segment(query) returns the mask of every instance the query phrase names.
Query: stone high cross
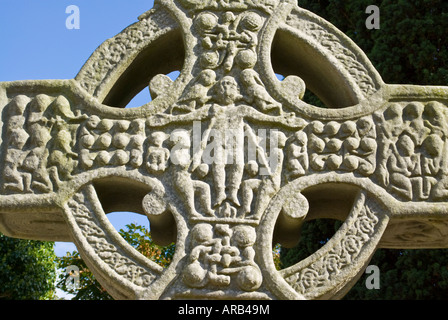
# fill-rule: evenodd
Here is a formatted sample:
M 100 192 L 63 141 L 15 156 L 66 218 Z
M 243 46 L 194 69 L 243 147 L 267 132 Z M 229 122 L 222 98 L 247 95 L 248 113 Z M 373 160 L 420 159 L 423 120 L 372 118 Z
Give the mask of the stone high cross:
M 74 80 L 0 82 L 0 104 L 2 112 L 0 231 L 11 237 L 57 241 L 73 241 L 92 272 L 115 299 L 326 299 L 342 297 L 360 277 L 376 248 L 448 248 L 448 113 L 448 88 L 385 84 L 363 52 L 335 27 L 289 0 L 157 0 L 154 8 L 139 17 L 139 21 L 105 42 L 94 52 Z M 153 240 L 162 245 L 177 243 L 171 264 L 166 269 L 141 255 L 118 234 L 105 215 L 114 211 L 134 211 L 148 216 Z M 345 222 L 327 244 L 303 261 L 279 271 L 274 267 L 272 248 L 277 242 L 287 247 L 297 245 L 302 222 L 320 218 L 334 218 Z M 147 85 L 153 101 L 136 109 L 121 109 Z M 318 108 L 302 101 L 305 90 L 313 91 L 328 108 Z M 174 81 L 163 74 L 180 68 L 180 76 Z M 287 77 L 279 81 L 273 70 Z

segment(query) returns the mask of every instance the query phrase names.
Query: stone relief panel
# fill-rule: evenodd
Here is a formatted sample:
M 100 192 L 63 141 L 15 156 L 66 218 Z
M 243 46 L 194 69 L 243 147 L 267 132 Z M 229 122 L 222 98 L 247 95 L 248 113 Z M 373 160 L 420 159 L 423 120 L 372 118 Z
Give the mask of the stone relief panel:
M 398 199 L 404 201 L 447 201 L 445 148 L 447 134 L 445 105 L 437 101 L 401 103 L 393 103 L 373 115 L 343 122 L 314 120 L 308 123 L 302 120 L 297 121 L 288 114 L 263 114 L 239 99 L 240 83 L 230 77 L 224 77 L 216 85 L 218 103 L 213 101 L 202 105 L 203 111 L 192 113 L 196 107 L 180 114 L 166 115 L 158 131 L 150 128 L 160 122 L 160 118 L 127 120 L 101 119 L 95 115 L 90 116 L 71 110 L 70 103 L 64 96 L 53 97 L 43 94 L 32 97 L 20 95 L 12 99 L 3 111 L 8 120 L 2 133 L 6 143 L 3 163 L 3 190 L 8 193 L 47 193 L 56 191 L 61 184 L 72 179 L 74 174 L 103 167 L 125 167 L 131 169 L 144 170 L 151 175 L 157 175 L 166 171 L 170 163 L 171 151 L 162 145 L 169 142 L 178 149 L 192 149 L 188 153 L 195 162 L 200 161 L 209 140 L 216 134 L 224 137 L 231 134 L 252 139 L 253 145 L 259 159 L 237 158 L 234 155 L 247 153 L 248 144 L 235 143 L 241 150 L 222 156 L 235 158 L 231 175 L 234 179 L 233 203 L 240 205 L 240 200 L 235 193 L 239 190 L 244 194 L 244 207 L 247 214 L 255 190 L 259 189 L 261 181 L 255 172 L 269 166 L 269 146 L 261 146 L 256 131 L 250 127 L 255 120 L 286 124 L 290 129 L 277 138 L 282 161 L 278 165 L 281 182 L 277 182 L 277 186 L 307 174 L 331 172 L 351 172 L 360 177 L 369 177 Z M 224 183 L 218 180 L 226 177 L 218 173 L 222 165 L 211 163 L 195 163 L 196 177 L 193 189 L 203 191 L 204 198 L 214 191 L 201 180 L 212 173 L 214 179 L 215 203 L 222 203 Z M 204 150 L 193 150 L 191 129 L 188 137 L 179 134 L 170 141 L 169 124 L 181 122 L 186 119 L 197 120 L 209 128 L 200 132 Z M 223 124 L 236 110 L 242 117 L 235 121 L 236 127 L 227 127 Z M 201 201 L 211 217 L 211 199 Z M 212 144 L 212 149 L 225 150 L 225 140 L 220 148 Z M 293 131 L 294 127 L 304 127 L 298 131 Z M 243 175 L 252 181 L 243 181 Z M 181 180 L 180 169 L 176 175 Z M 204 115 L 208 112 L 214 116 Z
M 317 120 L 313 121 L 302 131 L 295 133 L 288 148 L 288 173 L 289 179 L 293 179 L 302 176 L 307 173 L 316 172 L 326 172 L 330 171 L 355 173 L 360 176 L 368 177 L 373 173 L 376 167 L 376 153 L 378 147 L 376 140 L 376 130 L 375 125 L 371 117 L 367 116 L 359 119 L 341 122 L 333 121 L 322 122 Z
M 54 204 L 62 209 L 74 237 L 91 264 L 113 289 L 125 287 L 117 296 L 153 298 L 318 298 L 335 296 L 358 274 L 377 246 L 390 218 L 385 203 L 442 204 L 447 201 L 446 143 L 447 133 L 445 100 L 428 98 L 395 101 L 384 99 L 370 65 L 356 47 L 330 26 L 286 1 L 159 0 L 156 8 L 140 17 L 140 21 L 100 46 L 73 82 L 63 82 L 72 94 L 56 94 L 57 87 L 38 95 L 35 88 L 28 94 L 7 93 L 8 100 L 3 110 L 1 203 L 4 196 L 19 199 L 20 195 L 54 196 Z M 311 47 L 337 64 L 338 70 L 359 100 L 376 95 L 372 100 L 340 114 L 319 110 L 299 112 L 289 102 L 291 97 L 301 100 L 308 87 L 299 76 L 288 76 L 284 80 L 271 79 L 260 60 L 264 49 L 261 45 L 274 18 L 278 26 L 305 33 Z M 142 209 L 154 227 L 158 224 L 177 230 L 167 240 L 177 241 L 176 259 L 166 272 L 133 252 L 111 229 L 94 190 L 94 180 L 118 177 L 143 184 Z M 299 231 L 311 206 L 301 191 L 326 183 L 343 183 L 358 191 L 353 208 L 341 229 L 320 251 L 294 266 L 279 272 L 272 267 L 272 243 L 277 222 L 282 220 L 286 231 Z M 167 94 L 178 95 L 175 102 L 163 103 L 154 108 L 149 104 L 135 111 L 116 111 L 97 102 L 107 95 L 107 90 L 139 53 L 165 34 L 175 29 L 193 43 L 184 44 L 188 50 L 181 81 L 173 81 L 163 74 L 155 75 L 148 85 L 153 99 Z M 422 225 L 418 221 L 401 228 L 409 232 Z M 273 80 L 283 91 L 275 93 Z
M 236 286 L 238 290 L 249 292 L 257 290 L 261 286 L 262 280 L 261 272 L 254 260 L 255 254 L 253 247 L 256 240 L 256 233 L 253 227 L 240 225 L 232 227 L 225 224 L 217 224 L 213 226 L 205 223 L 199 223 L 194 226 L 191 232 L 192 242 L 193 247 L 188 257 L 188 263 L 183 272 L 183 283 L 189 287 L 196 288 L 205 288 L 209 283 L 211 287 L 219 289 Z
M 446 139 L 447 135 L 446 116 L 446 106 L 436 100 L 427 102 L 392 103 L 382 112 L 378 112 L 374 115 L 377 119 L 380 145 L 378 156 L 378 166 L 375 175 L 381 185 L 399 199 L 403 201 L 446 201 L 446 152 Z
M 3 116 L 9 119 L 3 131 L 3 138 L 9 142 L 4 148 L 3 190 L 8 193 L 35 193 L 40 194 L 55 191 L 63 181 L 70 180 L 72 174 L 78 163 L 78 153 L 76 149 L 77 130 L 80 124 L 87 117 L 78 112 L 74 114 L 70 106 L 70 102 L 63 96 L 53 97 L 43 94 L 31 98 L 23 95 L 16 96 L 4 109 Z
M 144 145 L 146 138 L 145 127 L 145 123 L 143 119 L 127 120 L 100 119 L 97 115 L 91 115 L 88 120 L 84 122 L 80 129 L 80 158 L 79 169 L 82 171 L 104 167 L 119 167 L 124 166 L 135 169 L 140 168 L 143 164 Z

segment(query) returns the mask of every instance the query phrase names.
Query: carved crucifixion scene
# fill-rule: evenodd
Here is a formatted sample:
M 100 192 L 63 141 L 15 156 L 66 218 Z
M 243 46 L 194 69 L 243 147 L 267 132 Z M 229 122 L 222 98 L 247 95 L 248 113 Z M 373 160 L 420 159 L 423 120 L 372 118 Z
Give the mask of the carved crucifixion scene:
M 351 289 L 378 248 L 448 248 L 448 208 L 448 87 L 387 84 L 358 46 L 331 24 L 291 0 L 156 0 L 154 7 L 117 35 L 100 45 L 73 79 L 0 82 L 1 135 L 0 188 L 0 231 L 10 237 L 38 240 L 74 242 L 87 266 L 114 299 L 234 299 L 275 300 L 340 299 Z M 161 247 L 175 242 L 175 253 L 168 267 L 158 265 L 127 244 L 105 215 L 116 210 L 128 210 L 148 217 L 152 239 Z M 280 271 L 274 264 L 273 249 L 277 244 L 290 249 L 298 244 L 303 223 L 320 218 L 338 219 L 343 223 L 331 239 L 314 254 Z M 141 89 L 148 90 L 152 100 L 137 108 L 124 108 Z M 312 92 L 327 108 L 304 102 L 305 92 Z M 174 67 L 181 71 L 174 81 L 164 72 Z

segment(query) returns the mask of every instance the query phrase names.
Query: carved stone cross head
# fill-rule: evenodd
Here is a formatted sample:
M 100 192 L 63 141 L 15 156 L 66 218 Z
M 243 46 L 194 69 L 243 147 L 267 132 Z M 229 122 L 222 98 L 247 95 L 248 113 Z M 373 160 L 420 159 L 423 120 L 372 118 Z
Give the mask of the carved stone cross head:
M 362 51 L 348 38 L 329 23 L 289 1 L 273 0 L 158 0 L 154 8 L 139 17 L 139 21 L 100 45 L 73 80 L 0 82 L 1 134 L 0 231 L 11 237 L 58 241 L 73 241 L 96 277 L 115 299 L 325 299 L 342 297 L 364 270 L 376 248 L 448 248 L 448 162 L 447 87 L 428 87 L 385 84 Z M 162 245 L 177 243 L 173 260 L 166 269 L 138 253 L 114 229 L 105 214 L 115 211 L 132 211 L 148 216 L 153 240 Z M 275 270 L 272 245 L 296 246 L 303 222 L 320 218 L 338 219 L 345 222 L 327 244 L 306 259 L 284 270 Z M 122 109 L 143 88 L 148 87 L 153 100 L 140 108 Z M 319 108 L 301 101 L 307 89 L 314 93 L 328 108 Z M 180 68 L 180 75 L 174 82 L 164 74 Z M 273 71 L 285 76 L 281 81 Z

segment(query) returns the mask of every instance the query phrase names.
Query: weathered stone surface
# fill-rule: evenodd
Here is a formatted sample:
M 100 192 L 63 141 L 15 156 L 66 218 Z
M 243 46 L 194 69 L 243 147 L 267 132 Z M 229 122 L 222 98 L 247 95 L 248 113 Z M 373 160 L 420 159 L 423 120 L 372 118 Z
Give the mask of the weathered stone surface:
M 12 237 L 75 242 L 90 269 L 116 299 L 326 299 L 343 297 L 365 267 L 376 248 L 448 248 L 447 115 L 448 87 L 427 87 L 385 84 L 361 50 L 329 23 L 289 1 L 230 1 L 158 0 L 154 8 L 141 16 L 140 20 L 100 46 L 73 80 L 0 82 L 1 140 L 0 231 Z M 125 209 L 148 216 L 154 241 L 162 245 L 176 242 L 176 254 L 166 270 L 141 255 L 123 240 L 108 221 L 106 213 Z M 340 219 L 345 223 L 329 242 L 313 255 L 289 268 L 277 272 L 272 259 L 272 244 L 292 246 L 298 242 L 303 222 L 320 218 Z M 139 108 L 121 109 L 134 95 L 147 86 L 154 100 Z M 329 108 L 318 108 L 302 101 L 305 90 L 312 90 Z M 180 76 L 174 81 L 164 75 L 181 68 Z M 286 76 L 279 81 L 273 70 Z

